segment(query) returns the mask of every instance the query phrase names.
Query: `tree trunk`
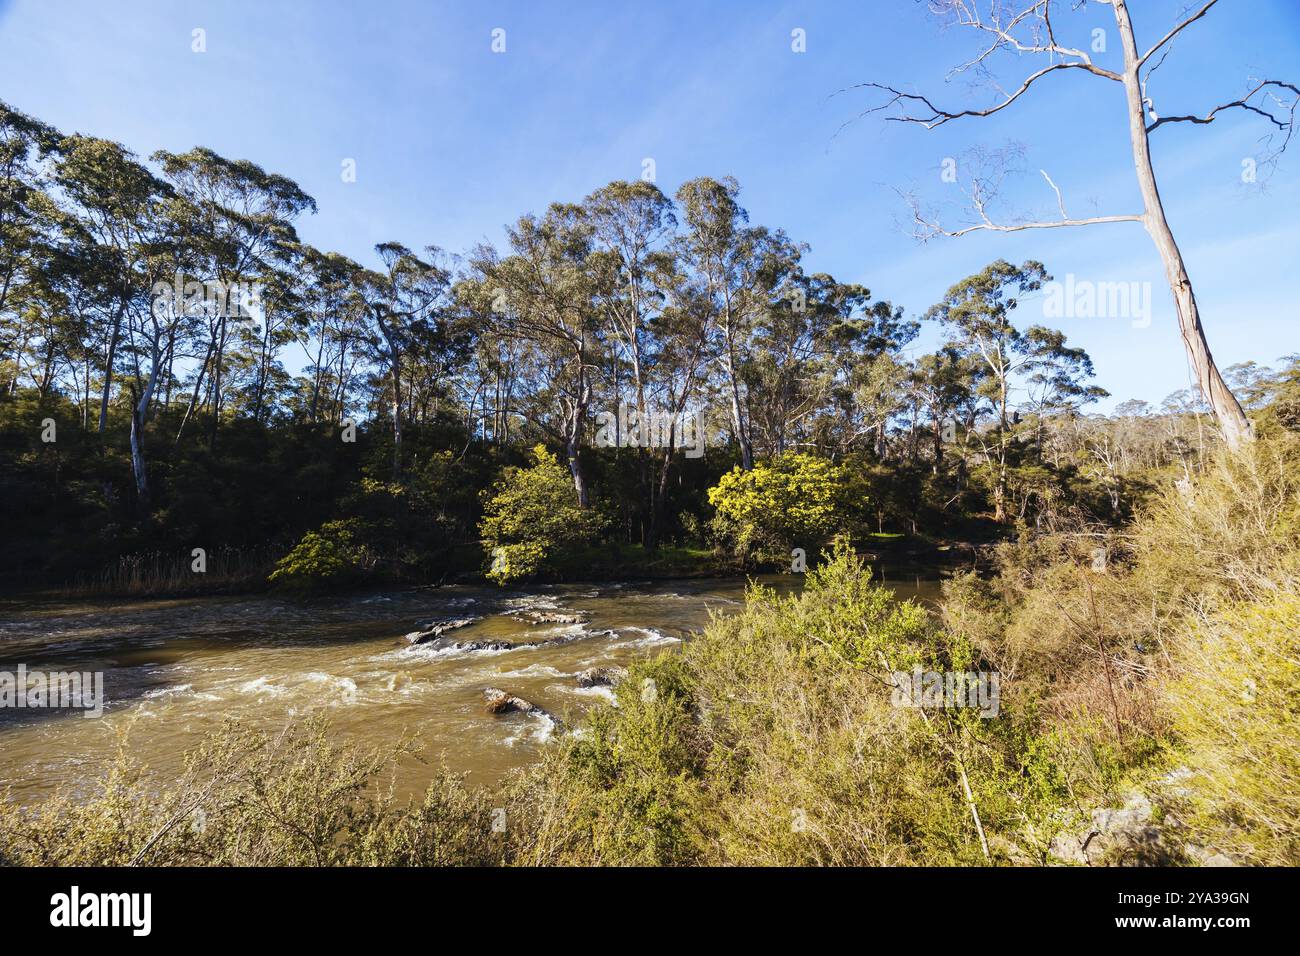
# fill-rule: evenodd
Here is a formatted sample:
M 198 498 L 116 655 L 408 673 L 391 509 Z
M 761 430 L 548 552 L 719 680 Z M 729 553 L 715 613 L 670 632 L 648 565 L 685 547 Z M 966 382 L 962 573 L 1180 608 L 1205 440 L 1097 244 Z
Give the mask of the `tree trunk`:
M 136 486 L 138 505 L 141 515 L 148 515 L 150 508 L 150 491 L 148 481 L 147 466 L 143 450 L 143 432 L 147 413 L 159 374 L 160 360 L 159 351 L 155 346 L 151 371 L 143 392 L 133 404 L 130 434 L 130 445 L 133 474 Z
M 398 482 L 401 472 L 402 414 L 401 356 L 396 334 L 390 324 L 391 314 L 386 319 L 383 310 L 376 310 L 376 320 L 388 348 L 393 397 L 393 480 Z
M 122 300 L 119 305 L 111 332 L 106 355 L 105 369 L 98 425 L 98 434 L 104 434 L 106 427 L 112 379 L 113 364 L 120 334 L 121 323 L 125 310 L 126 300 Z
M 566 438 L 566 454 L 568 466 L 572 477 L 579 506 L 585 509 L 590 506 L 590 497 L 579 455 L 579 443 L 577 429 L 570 428 L 570 433 Z
M 192 394 L 175 439 L 175 445 L 178 446 L 186 426 L 197 408 L 202 387 L 213 352 L 214 345 L 210 340 L 203 362 L 198 370 Z
M 219 333 L 213 358 L 212 372 L 210 378 L 212 389 L 212 403 L 213 411 L 209 437 L 209 450 L 215 447 L 221 412 L 223 363 L 225 346 L 227 339 L 226 316 L 219 317 Z
M 1238 401 L 1226 384 L 1214 361 L 1204 334 L 1194 293 L 1183 259 L 1164 212 L 1151 160 L 1135 38 L 1126 0 L 1112 0 L 1124 53 L 1123 81 L 1126 93 L 1134 163 L 1144 203 L 1143 222 L 1162 259 L 1175 303 L 1184 346 L 1202 395 L 1212 408 L 1228 446 L 1235 450 L 1253 438 L 1251 425 Z

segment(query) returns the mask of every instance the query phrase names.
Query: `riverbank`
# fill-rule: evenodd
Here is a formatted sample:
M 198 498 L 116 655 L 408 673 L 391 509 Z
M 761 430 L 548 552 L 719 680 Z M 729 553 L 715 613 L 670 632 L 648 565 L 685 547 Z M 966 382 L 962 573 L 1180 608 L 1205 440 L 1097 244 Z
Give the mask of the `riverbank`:
M 210 559 L 206 554 L 198 571 L 194 554 L 128 556 L 112 566 L 63 586 L 15 588 L 0 594 L 0 606 L 26 603 L 77 600 L 166 600 L 197 597 L 231 597 L 278 593 L 268 581 L 280 552 L 268 548 L 255 553 L 218 551 Z M 703 579 L 754 574 L 800 573 L 793 560 L 788 564 L 742 562 L 704 545 L 673 545 L 650 551 L 641 545 L 611 543 L 587 547 L 559 557 L 552 570 L 535 578 L 534 584 L 557 584 L 627 580 L 660 581 Z M 886 576 L 925 576 L 962 569 L 987 569 L 991 544 L 963 540 L 891 533 L 872 533 L 855 541 L 856 552 Z M 360 593 L 386 588 L 436 589 L 450 584 L 491 588 L 482 570 L 487 560 L 478 541 L 447 550 L 445 574 L 432 581 L 380 569 L 320 588 L 317 593 Z M 816 566 L 818 555 L 805 555 L 806 567 Z
M 1293 865 L 1299 860 L 1300 716 L 1293 688 L 1300 622 L 1298 446 L 1264 441 L 1236 456 L 1220 456 L 1190 489 L 1170 488 L 1123 534 L 1101 539 L 1073 528 L 999 546 L 993 576 L 955 575 L 932 613 L 845 548 L 806 576 L 774 575 L 743 592 L 745 581 L 540 585 L 514 592 L 450 587 L 294 602 L 272 597 L 148 604 L 99 615 L 85 607 L 35 615 L 4 646 L 69 663 L 101 656 L 140 691 L 93 722 L 66 717 L 4 728 L 0 754 L 10 783 L 60 782 L 61 801 L 28 791 L 38 810 L 26 813 L 19 794 L 0 805 L 0 849 L 27 863 L 682 865 Z M 899 679 L 915 673 L 976 675 L 990 682 L 988 701 L 899 699 Z M 419 615 L 462 620 L 451 647 L 403 642 L 400 629 Z M 153 838 L 159 821 L 203 807 L 202 822 Z M 425 774 L 418 784 L 399 780 L 410 766 Z

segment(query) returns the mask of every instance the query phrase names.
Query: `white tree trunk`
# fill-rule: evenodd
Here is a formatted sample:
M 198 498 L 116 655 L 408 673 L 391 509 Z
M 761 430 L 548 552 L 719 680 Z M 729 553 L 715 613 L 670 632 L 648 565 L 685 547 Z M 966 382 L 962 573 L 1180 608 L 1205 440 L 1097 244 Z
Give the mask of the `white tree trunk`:
M 1140 76 L 1139 58 L 1132 23 L 1125 0 L 1112 0 L 1123 48 L 1125 65 L 1122 76 L 1127 99 L 1134 164 L 1144 204 L 1143 222 L 1162 259 L 1175 302 L 1183 343 L 1202 395 L 1214 412 L 1228 446 L 1235 449 L 1252 440 L 1251 424 L 1217 368 L 1204 334 L 1194 293 L 1184 262 L 1163 209 L 1151 160 Z

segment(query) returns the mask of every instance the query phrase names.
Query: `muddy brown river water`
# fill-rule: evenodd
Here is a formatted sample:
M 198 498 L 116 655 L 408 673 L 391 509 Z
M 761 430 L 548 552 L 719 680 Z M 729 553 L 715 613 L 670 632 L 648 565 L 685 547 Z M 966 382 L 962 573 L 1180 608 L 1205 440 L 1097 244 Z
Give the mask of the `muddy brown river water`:
M 619 665 L 680 646 L 707 625 L 710 613 L 733 613 L 743 607 L 745 580 L 737 578 L 662 582 L 578 584 L 507 591 L 462 587 L 357 594 L 300 602 L 265 596 L 178 599 L 131 602 L 85 601 L 0 606 L 0 670 L 103 671 L 106 702 L 102 718 L 89 719 L 76 712 L 0 709 L 0 786 L 22 801 L 40 800 L 59 787 L 90 788 L 109 764 L 124 734 L 131 754 L 164 777 L 177 772 L 185 749 L 230 716 L 270 730 L 309 713 L 325 712 L 335 734 L 367 746 L 389 744 L 404 732 L 413 734 L 426 762 L 407 760 L 399 767 L 397 785 L 405 794 L 421 791 L 440 762 L 480 783 L 492 783 L 512 768 L 534 759 L 555 733 L 553 723 L 542 716 L 485 713 L 482 690 L 492 685 L 525 698 L 571 723 L 594 703 L 611 696 L 607 688 L 579 688 L 575 675 L 588 667 Z M 433 644 L 412 646 L 402 637 L 424 622 L 449 618 L 476 618 Z M 902 597 L 933 598 L 938 582 L 911 578 L 885 581 Z M 583 624 L 532 623 L 528 613 L 583 612 Z M 510 641 L 510 650 L 456 650 L 449 642 Z M 762 578 L 784 592 L 799 586 L 794 576 Z

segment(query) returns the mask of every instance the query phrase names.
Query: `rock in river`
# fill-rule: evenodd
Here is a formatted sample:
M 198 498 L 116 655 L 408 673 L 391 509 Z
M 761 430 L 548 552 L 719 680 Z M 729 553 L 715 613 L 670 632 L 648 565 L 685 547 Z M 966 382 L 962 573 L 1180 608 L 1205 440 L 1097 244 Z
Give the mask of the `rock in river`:
M 412 644 L 423 644 L 437 639 L 447 632 L 473 623 L 480 619 L 476 617 L 468 617 L 421 622 L 420 629 L 406 634 L 405 639 Z
M 570 625 L 586 623 L 590 616 L 584 612 L 564 610 L 528 610 L 520 612 L 512 613 L 511 617 L 522 622 L 532 624 L 559 624 Z
M 557 730 L 563 730 L 563 723 L 552 714 L 539 706 L 531 702 L 495 687 L 488 687 L 483 692 L 487 711 L 492 714 L 520 713 L 544 718 L 550 720 L 555 726 Z
M 602 687 L 613 687 L 626 673 L 625 668 L 617 667 L 591 667 L 576 674 L 577 685 L 581 688 Z

